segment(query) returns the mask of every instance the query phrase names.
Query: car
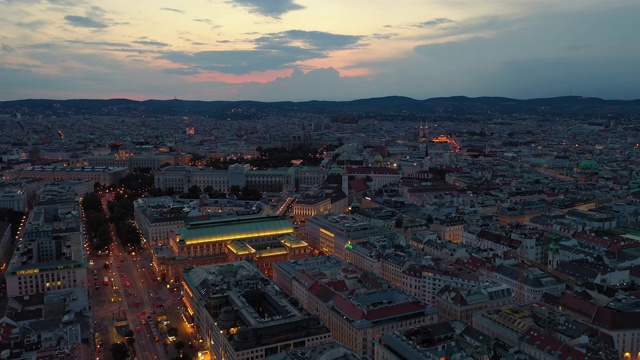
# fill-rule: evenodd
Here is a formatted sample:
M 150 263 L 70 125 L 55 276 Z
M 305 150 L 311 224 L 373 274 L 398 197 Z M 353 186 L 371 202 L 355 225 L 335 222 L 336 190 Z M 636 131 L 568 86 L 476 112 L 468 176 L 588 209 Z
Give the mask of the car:
M 142 328 L 141 327 L 137 327 L 136 330 L 136 332 L 141 332 L 142 330 Z
M 164 307 L 164 304 L 160 303 L 158 303 L 155 305 L 157 308 L 161 308 Z
M 121 268 L 121 266 L 122 265 L 118 264 L 117 263 L 116 268 L 120 269 L 118 268 Z
M 136 301 L 135 304 L 136 307 L 139 307 L 140 306 L 140 302 L 138 301 Z
M 144 319 L 141 320 L 142 325 L 146 325 L 146 320 Z
M 126 287 L 131 287 L 131 284 L 128 282 L 126 282 Z
M 143 311 L 139 314 L 143 316 L 146 315 L 146 311 Z

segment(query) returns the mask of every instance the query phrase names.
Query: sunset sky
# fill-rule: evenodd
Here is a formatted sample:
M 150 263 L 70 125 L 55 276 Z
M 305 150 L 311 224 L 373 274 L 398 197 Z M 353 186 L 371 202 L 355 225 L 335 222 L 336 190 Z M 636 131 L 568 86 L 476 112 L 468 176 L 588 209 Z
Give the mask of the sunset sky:
M 593 1 L 525 0 L 195 0 L 176 1 L 148 0 L 0 0 L 0 101 L 30 98 L 66 99 L 73 98 L 189 99 L 206 100 L 346 100 L 393 95 L 400 95 L 420 99 L 452 95 L 528 98 L 576 95 L 616 99 L 640 99 L 640 0 Z

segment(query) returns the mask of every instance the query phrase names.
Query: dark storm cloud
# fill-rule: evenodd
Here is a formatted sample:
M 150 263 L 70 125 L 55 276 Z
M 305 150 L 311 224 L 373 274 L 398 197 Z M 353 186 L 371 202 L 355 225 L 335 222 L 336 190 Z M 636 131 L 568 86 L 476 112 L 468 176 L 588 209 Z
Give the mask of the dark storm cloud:
M 169 44 L 161 42 L 155 41 L 137 40 L 131 42 L 142 45 L 160 47 L 165 47 L 169 46 Z
M 14 50 L 10 45 L 3 43 L 0 46 L 2 50 L 8 53 L 10 53 L 15 52 L 15 48 Z
M 162 8 L 160 8 L 160 10 L 169 11 L 184 14 L 185 12 L 184 10 L 172 8 L 164 7 Z
M 273 18 L 278 18 L 282 15 L 288 12 L 303 9 L 304 7 L 291 0 L 232 0 L 228 2 L 235 6 L 246 8 L 252 13 L 254 13 Z
M 433 28 L 438 27 L 442 25 L 456 23 L 452 20 L 447 18 L 436 18 L 431 20 L 414 25 L 415 27 L 422 28 Z
M 162 57 L 176 63 L 203 70 L 237 74 L 244 74 L 256 71 L 264 71 L 284 68 L 296 62 L 317 58 L 325 58 L 329 51 L 348 49 L 356 46 L 363 37 L 359 36 L 334 34 L 314 31 L 291 30 L 284 32 L 267 34 L 254 40 L 256 48 L 251 50 L 206 51 L 193 53 L 179 52 L 167 52 Z
M 100 21 L 92 19 L 88 17 L 80 16 L 66 15 L 65 19 L 69 25 L 76 27 L 91 28 L 106 28 L 108 25 Z

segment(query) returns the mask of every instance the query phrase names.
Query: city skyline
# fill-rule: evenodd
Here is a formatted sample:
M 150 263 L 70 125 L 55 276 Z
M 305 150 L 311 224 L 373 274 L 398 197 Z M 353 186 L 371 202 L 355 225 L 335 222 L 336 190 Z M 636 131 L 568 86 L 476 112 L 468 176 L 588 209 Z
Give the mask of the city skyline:
M 3 10 L 0 31 L 0 101 L 33 98 L 100 98 L 226 100 L 252 100 L 265 101 L 344 100 L 393 95 L 423 99 L 441 96 L 503 96 L 517 98 L 553 97 L 573 94 L 611 99 L 640 99 L 636 84 L 640 77 L 633 67 L 640 58 L 640 49 L 633 42 L 640 6 L 632 1 L 620 1 L 613 4 L 596 1 L 584 1 L 579 4 L 544 1 L 475 3 L 470 1 L 442 2 L 433 1 L 388 3 L 379 1 L 323 2 L 284 0 L 261 1 L 255 0 L 169 2 L 165 1 L 112 2 L 52 0 L 0 0 Z

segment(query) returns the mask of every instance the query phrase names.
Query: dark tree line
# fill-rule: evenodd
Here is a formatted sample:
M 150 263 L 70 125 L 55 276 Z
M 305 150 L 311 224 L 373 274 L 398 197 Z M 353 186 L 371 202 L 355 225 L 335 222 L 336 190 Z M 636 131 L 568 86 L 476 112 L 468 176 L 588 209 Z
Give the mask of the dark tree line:
M 91 192 L 86 194 L 83 198 L 81 203 L 85 216 L 86 231 L 90 241 L 91 246 L 94 251 L 100 251 L 108 247 L 108 246 L 111 241 L 109 221 L 102 207 L 102 203 L 99 195 L 95 192 Z

